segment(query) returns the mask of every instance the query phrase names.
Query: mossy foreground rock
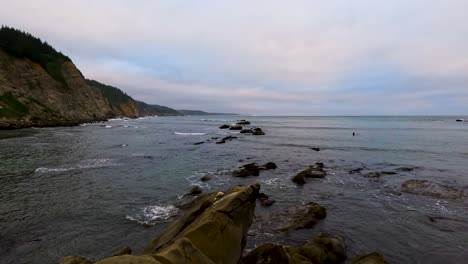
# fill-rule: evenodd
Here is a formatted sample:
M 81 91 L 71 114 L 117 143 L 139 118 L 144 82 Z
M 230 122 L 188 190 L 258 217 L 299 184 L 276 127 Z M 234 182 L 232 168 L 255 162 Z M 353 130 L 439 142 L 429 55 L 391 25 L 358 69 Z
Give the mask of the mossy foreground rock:
M 145 249 L 142 256 L 123 255 L 113 257 L 96 262 L 96 264 L 164 264 L 187 263 L 215 263 L 234 264 L 239 262 L 245 242 L 245 237 L 254 217 L 255 203 L 259 193 L 260 185 L 255 184 L 248 186 L 237 186 L 224 193 L 213 193 L 197 199 L 190 203 L 191 207 L 186 214 L 172 224 L 161 234 L 159 238 L 152 241 Z
M 342 238 L 326 233 L 322 233 L 312 241 L 305 243 L 300 249 L 268 243 L 263 245 L 255 249 L 243 258 L 243 263 L 246 264 L 326 264 L 335 264 L 342 263 L 346 258 L 346 250 L 344 242 Z

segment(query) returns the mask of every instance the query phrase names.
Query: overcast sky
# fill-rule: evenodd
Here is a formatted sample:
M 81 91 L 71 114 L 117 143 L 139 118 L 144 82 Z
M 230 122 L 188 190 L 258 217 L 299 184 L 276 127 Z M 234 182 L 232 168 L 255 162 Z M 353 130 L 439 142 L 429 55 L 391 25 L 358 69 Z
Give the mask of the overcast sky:
M 86 77 L 119 87 L 136 99 L 180 109 L 199 109 L 216 112 L 232 112 L 261 115 L 357 115 L 396 114 L 468 114 L 468 0 L 378 0 L 286 1 L 260 0 L 212 1 L 82 0 L 1 0 L 0 23 L 27 31 L 41 38 L 70 57 Z

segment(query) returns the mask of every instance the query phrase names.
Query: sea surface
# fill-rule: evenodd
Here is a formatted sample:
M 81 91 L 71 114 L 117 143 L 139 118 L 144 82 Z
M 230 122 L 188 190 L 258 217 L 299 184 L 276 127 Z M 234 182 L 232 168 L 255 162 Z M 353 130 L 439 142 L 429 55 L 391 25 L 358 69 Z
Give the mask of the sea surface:
M 401 192 L 401 184 L 408 179 L 423 179 L 454 187 L 468 193 L 468 122 L 455 122 L 456 117 L 429 116 L 419 117 L 270 117 L 233 116 L 191 116 L 185 117 L 159 117 L 128 120 L 112 120 L 108 122 L 61 128 L 34 128 L 0 132 L 0 264 L 56 263 L 65 255 L 82 255 L 95 260 L 110 256 L 114 249 L 128 244 L 137 253 L 161 232 L 179 214 L 175 206 L 193 185 L 200 185 L 204 192 L 224 190 L 236 185 L 259 182 L 263 191 L 277 202 L 268 208 L 257 206 L 255 220 L 248 235 L 247 251 L 268 241 L 297 247 L 320 232 L 328 232 L 343 236 L 347 245 L 348 256 L 378 251 L 387 256 L 392 263 L 468 263 L 468 199 L 445 199 Z M 276 220 L 290 208 L 311 201 L 317 202 L 327 209 L 327 218 L 311 229 L 284 233 L 277 230 Z M 323 179 L 311 179 L 303 186 L 297 186 L 290 180 L 293 175 L 317 162 L 324 162 L 328 176 Z M 261 164 L 272 161 L 279 165 L 276 170 L 262 171 L 259 177 L 233 178 L 231 172 L 243 164 L 253 162 Z M 264 136 L 238 135 L 233 131 L 217 129 L 220 125 L 232 123 L 241 118 L 250 120 L 253 127 L 260 127 L 266 132 Z M 363 177 L 363 173 L 389 171 L 397 173 L 374 179 Z M 217 145 L 212 138 L 233 135 L 239 138 Z M 201 182 L 200 178 L 205 175 L 212 176 L 212 181 Z M 362 174 L 349 174 L 355 168 L 363 168 Z

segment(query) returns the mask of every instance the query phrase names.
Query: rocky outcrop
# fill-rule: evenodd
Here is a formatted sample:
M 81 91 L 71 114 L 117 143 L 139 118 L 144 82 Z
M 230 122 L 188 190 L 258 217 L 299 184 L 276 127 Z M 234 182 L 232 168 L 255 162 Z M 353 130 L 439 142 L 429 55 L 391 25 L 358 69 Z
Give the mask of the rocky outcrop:
M 384 256 L 381 254 L 377 252 L 373 252 L 373 253 L 365 255 L 361 255 L 353 258 L 347 262 L 345 263 L 350 264 L 390 264 L 390 262 L 386 260 Z
M 313 240 L 309 241 L 299 248 L 297 249 L 290 247 L 268 243 L 256 248 L 242 259 L 244 264 L 324 264 L 338 264 L 343 262 L 346 258 L 346 249 L 345 244 L 342 238 L 326 233 L 322 233 Z
M 251 163 L 243 165 L 240 169 L 234 171 L 232 174 L 235 177 L 239 177 L 244 178 L 250 176 L 259 176 L 261 170 L 265 170 L 276 169 L 277 165 L 276 164 L 272 162 L 268 162 L 262 166 L 260 166 L 255 163 Z
M 231 125 L 229 128 L 229 130 L 240 130 L 238 131 L 242 130 L 242 126 L 238 125 Z
M 316 163 L 316 165 L 309 167 L 309 168 L 302 171 L 295 175 L 291 180 L 296 183 L 296 184 L 301 185 L 305 184 L 306 182 L 305 178 L 322 178 L 326 177 L 327 173 L 324 169 L 324 164 L 322 163 Z
M 238 125 L 249 125 L 252 123 L 250 121 L 242 119 L 243 120 L 239 120 L 235 123 Z
M 226 124 L 221 125 L 219 128 L 222 129 L 228 129 L 230 126 Z
M 159 237 L 151 242 L 144 250 L 142 256 L 123 255 L 109 258 L 96 262 L 96 264 L 126 264 L 130 263 L 149 264 L 199 263 L 216 263 L 235 264 L 240 262 L 247 232 L 254 218 L 255 204 L 260 188 L 258 184 L 247 186 L 240 186 L 232 188 L 225 193 L 218 192 L 197 199 L 191 202 L 189 207 L 182 207 L 187 209 L 186 213 L 175 222 L 170 225 Z M 67 257 L 60 264 L 70 264 L 75 262 L 63 262 L 71 257 Z M 81 262 L 87 264 L 92 262 Z
M 405 192 L 419 195 L 430 196 L 438 198 L 458 199 L 464 197 L 464 191 L 456 188 L 440 184 L 432 181 L 424 180 L 413 179 L 407 181 L 402 184 L 402 191 Z

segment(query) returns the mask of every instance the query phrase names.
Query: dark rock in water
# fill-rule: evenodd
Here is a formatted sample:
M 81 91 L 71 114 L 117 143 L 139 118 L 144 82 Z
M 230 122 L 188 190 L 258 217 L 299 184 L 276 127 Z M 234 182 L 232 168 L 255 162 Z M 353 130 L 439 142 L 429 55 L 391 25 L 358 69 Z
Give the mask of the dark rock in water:
M 272 162 L 267 162 L 269 163 L 264 164 L 262 168 L 263 169 L 269 170 L 272 169 L 276 169 L 277 167 L 277 165 L 276 164 Z
M 396 169 L 397 171 L 406 172 L 410 172 L 414 170 L 416 168 L 408 167 L 401 167 Z
M 198 195 L 202 193 L 202 189 L 198 186 L 193 186 L 190 190 L 186 195 L 190 195 L 190 196 L 194 195 Z
M 314 202 L 309 203 L 300 207 L 290 216 L 291 218 L 288 223 L 284 226 L 279 228 L 280 231 L 297 230 L 302 229 L 306 229 L 311 228 L 318 223 L 318 222 L 326 217 L 326 209 L 318 204 Z
M 265 135 L 265 134 L 261 128 L 254 128 L 253 131 L 252 135 Z
M 353 169 L 348 172 L 350 174 L 356 174 L 361 173 L 361 171 L 365 168 L 355 168 L 357 169 Z
M 200 142 L 193 143 L 193 145 L 200 145 L 206 143 L 202 141 Z
M 325 233 L 320 233 L 315 239 L 304 244 L 297 252 L 301 255 L 312 261 L 313 264 L 325 264 L 342 263 L 346 258 L 346 247 L 343 238 L 331 234 Z
M 224 124 L 218 128 L 222 129 L 226 129 L 230 128 L 230 126 L 226 124 Z
M 211 178 L 211 177 L 206 175 L 206 176 L 201 177 L 200 179 L 202 182 L 206 182 L 212 179 Z
M 369 172 L 371 173 L 367 173 L 363 175 L 364 177 L 369 178 L 379 178 L 383 175 L 381 173 L 377 172 Z
M 252 134 L 254 131 L 251 129 L 242 129 L 240 132 L 240 133 L 245 134 Z
M 304 174 L 298 173 L 300 174 L 298 174 L 291 179 L 293 182 L 299 185 L 303 185 L 307 182 L 305 182 L 305 178 Z
M 64 257 L 60 263 L 61 264 L 93 264 L 93 262 L 84 257 L 80 256 L 66 256 L 68 257 Z
M 317 238 L 304 244 L 301 248 L 297 249 L 290 247 L 267 243 L 255 249 L 242 259 L 242 263 L 247 264 L 338 264 L 343 262 L 346 258 L 344 241 L 340 238 L 329 234 L 320 234 Z
M 235 123 L 238 125 L 249 125 L 252 123 L 250 121 L 244 120 L 239 120 Z
M 238 170 L 234 171 L 232 175 L 235 177 L 242 177 L 255 176 L 259 176 L 260 171 L 260 167 L 255 163 L 251 163 L 243 166 Z
M 325 170 L 321 167 L 315 166 L 302 171 L 297 174 L 299 175 L 303 175 L 304 177 L 311 178 L 324 178 L 327 174 Z
M 259 194 L 258 198 L 261 199 L 267 199 L 270 197 L 264 193 L 259 193 Z
M 387 261 L 383 255 L 377 252 L 373 252 L 373 253 L 365 255 L 361 255 L 353 258 L 346 263 L 348 264 L 389 264 L 391 263 Z
M 212 140 L 216 140 L 220 138 L 218 137 L 211 137 Z
M 268 199 L 260 199 L 260 205 L 264 207 L 268 207 L 272 205 L 277 201 L 273 200 L 266 198 Z
M 218 144 L 223 144 L 227 142 L 223 140 L 222 140 L 215 143 Z
M 233 136 L 228 136 L 226 137 L 225 137 L 221 140 L 224 141 L 228 141 L 229 140 L 230 141 L 234 139 L 237 139 L 237 137 Z
M 229 127 L 229 130 L 242 130 L 242 126 L 238 125 L 233 125 Z
M 132 251 L 130 247 L 126 246 L 115 250 L 114 251 L 112 255 L 113 256 L 114 256 L 131 255 Z
M 323 168 L 322 169 L 325 167 L 324 163 L 320 162 L 316 162 L 316 166 L 319 168 Z
M 316 151 L 320 151 L 320 148 L 314 147 L 310 149 L 312 149 L 312 150 Z
M 422 180 L 414 179 L 406 181 L 402 185 L 402 191 L 405 192 L 419 195 L 430 196 L 438 198 L 442 198 L 457 199 L 464 197 L 464 191 L 453 187 L 447 186 L 434 182 L 426 180 Z
M 395 175 L 398 173 L 391 171 L 384 171 L 380 172 L 382 175 Z

